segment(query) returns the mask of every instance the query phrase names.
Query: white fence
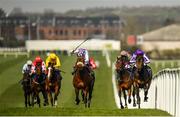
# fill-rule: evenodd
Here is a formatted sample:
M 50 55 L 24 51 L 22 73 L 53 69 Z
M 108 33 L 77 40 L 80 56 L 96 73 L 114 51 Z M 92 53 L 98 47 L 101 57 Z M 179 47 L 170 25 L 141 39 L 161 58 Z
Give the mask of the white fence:
M 180 106 L 180 68 L 178 69 L 165 69 L 159 72 L 155 75 L 154 76 L 149 90 L 148 97 L 149 97 L 148 102 L 143 102 L 143 100 L 141 100 L 141 108 L 153 108 L 160 109 L 166 111 L 172 115 L 176 117 L 180 117 L 180 110 L 179 112 Z M 119 101 L 115 79 L 114 66 L 113 64 L 112 69 L 112 80 L 114 92 L 115 101 L 118 108 L 120 108 Z M 141 98 L 145 97 L 144 96 L 144 92 L 142 89 L 140 93 Z M 128 104 L 128 108 L 136 108 L 138 107 L 133 107 L 131 102 L 131 104 Z
M 19 47 L 17 48 L 0 48 L 0 55 L 4 55 L 2 56 L 7 57 L 9 55 L 14 55 L 16 57 L 23 55 L 27 56 L 27 57 L 31 56 L 29 55 L 29 51 L 28 53 L 24 47 Z
M 28 52 L 34 50 L 70 50 L 70 51 L 76 48 L 76 46 L 77 46 L 85 40 L 27 40 L 26 43 L 26 48 Z M 105 40 L 95 39 L 92 39 L 88 40 L 80 46 L 83 48 L 87 48 L 89 50 L 105 50 L 103 49 L 110 50 L 119 50 L 120 48 L 120 41 L 118 40 Z
M 150 91 L 155 93 L 155 97 L 154 104 L 155 108 L 164 110 L 168 112 L 174 116 L 179 117 L 180 115 L 180 110 L 179 112 L 180 106 L 180 69 L 164 69 L 156 74 L 153 79 L 152 85 Z M 155 89 L 154 91 L 151 89 Z

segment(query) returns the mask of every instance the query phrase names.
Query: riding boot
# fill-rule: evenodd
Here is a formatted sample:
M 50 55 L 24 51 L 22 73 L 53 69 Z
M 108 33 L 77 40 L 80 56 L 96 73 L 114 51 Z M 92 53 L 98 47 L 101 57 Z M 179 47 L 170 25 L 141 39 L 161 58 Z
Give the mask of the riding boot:
M 95 75 L 94 71 L 91 71 L 91 75 L 95 80 Z

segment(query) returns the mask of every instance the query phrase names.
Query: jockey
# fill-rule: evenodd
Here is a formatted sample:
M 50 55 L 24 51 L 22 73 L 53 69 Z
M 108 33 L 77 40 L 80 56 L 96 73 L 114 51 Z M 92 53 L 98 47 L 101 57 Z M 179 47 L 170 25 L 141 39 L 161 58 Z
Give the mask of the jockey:
M 133 75 L 136 68 L 135 62 L 136 64 L 136 59 L 138 56 L 142 56 L 144 60 L 143 59 L 144 64 L 145 68 L 144 66 L 144 71 L 146 69 L 150 75 L 151 71 L 152 72 L 151 68 L 148 66 L 146 65 L 150 63 L 150 59 L 148 58 L 144 52 L 145 51 L 143 51 L 139 49 L 137 49 L 133 54 L 132 58 L 130 59 L 130 63 L 134 66 L 132 70 L 132 74 Z M 131 76 L 131 78 L 132 77 L 134 76 Z
M 47 58 L 46 61 L 46 67 L 48 68 L 50 64 L 53 64 L 53 66 L 55 69 L 55 73 L 56 77 L 62 79 L 62 77 L 60 73 L 60 69 L 61 63 L 59 57 L 54 53 L 50 53 Z
M 33 61 L 29 60 L 24 64 L 22 71 L 23 75 L 24 73 L 28 73 L 30 76 L 32 72 L 31 73 L 32 66 L 32 62 Z
M 44 99 L 44 106 L 48 105 L 48 99 L 46 90 L 45 86 L 46 88 L 45 80 L 46 82 L 46 69 L 44 61 L 42 60 L 40 56 L 37 56 L 33 62 L 33 65 L 32 69 L 33 77 L 32 75 L 33 79 L 33 82 L 35 82 L 39 83 L 42 89 L 41 89 Z M 40 71 L 37 70 L 40 69 Z M 40 73 L 40 74 L 38 73 L 39 71 Z
M 129 62 L 130 58 L 131 55 L 126 51 L 124 50 L 122 51 L 121 52 L 119 56 L 118 55 L 116 62 L 123 61 L 124 61 L 125 67 L 126 69 L 130 68 Z
M 148 58 L 144 52 L 145 51 L 143 51 L 139 49 L 138 48 L 135 52 L 134 54 L 133 52 L 133 55 L 131 59 L 130 58 L 130 63 L 133 64 L 135 64 L 136 60 L 136 57 L 139 56 L 143 56 L 144 60 L 144 65 L 146 65 L 150 63 L 150 59 Z
M 127 51 L 123 50 L 119 53 L 121 54 L 117 57 L 115 67 L 116 65 L 116 74 L 117 72 L 116 79 L 119 80 L 120 80 L 120 73 L 119 75 L 120 71 L 120 67 L 118 63 L 123 62 L 124 68 L 129 70 L 130 72 L 130 67 L 129 63 L 130 57 L 131 56 Z
M 95 69 L 97 67 L 93 65 L 92 67 L 92 64 L 91 63 L 94 63 L 94 59 L 93 61 L 91 57 L 91 61 L 90 63 L 89 57 L 89 55 L 87 49 L 81 48 L 78 49 L 71 54 L 76 54 L 78 58 L 79 57 L 83 57 L 84 59 L 85 66 L 86 66 L 89 72 L 93 78 L 95 78 L 95 74 L 93 70 L 92 70 L 93 66 Z M 74 69 L 74 72 L 73 70 L 72 75 L 76 72 L 76 69 Z
M 33 74 L 33 79 L 39 83 L 40 83 L 46 79 L 46 69 L 44 61 L 42 60 L 40 56 L 37 56 L 33 62 L 32 72 Z M 36 77 L 38 76 L 37 71 L 38 66 L 40 68 L 41 72 L 42 73 L 38 75 L 40 75 L 40 77 Z
M 77 54 L 77 57 L 83 57 L 84 59 L 85 65 L 89 65 L 89 55 L 87 49 L 81 48 L 78 49 L 73 53 Z

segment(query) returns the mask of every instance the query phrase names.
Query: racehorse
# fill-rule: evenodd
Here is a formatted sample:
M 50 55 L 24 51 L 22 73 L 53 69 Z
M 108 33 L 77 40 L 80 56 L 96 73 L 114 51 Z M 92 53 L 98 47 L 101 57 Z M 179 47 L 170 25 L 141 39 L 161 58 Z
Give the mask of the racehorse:
M 34 106 L 34 101 L 36 97 L 37 99 L 37 103 L 39 106 L 40 108 L 40 100 L 39 93 L 42 92 L 45 102 L 44 100 L 44 106 L 48 105 L 48 100 L 46 91 L 47 83 L 47 79 L 46 81 L 47 78 L 44 80 L 40 82 L 38 81 L 41 77 L 42 79 L 42 73 L 41 66 L 37 66 L 36 69 L 36 73 L 33 75 L 37 75 L 35 76 L 38 80 L 37 81 L 34 79 L 33 78 L 32 85 L 32 106 Z
M 76 69 L 75 73 L 73 77 L 73 85 L 75 89 L 76 99 L 75 98 L 76 104 L 77 105 L 78 105 L 80 101 L 79 96 L 79 90 L 82 90 L 83 94 L 82 95 L 84 99 L 85 107 L 90 107 L 91 100 L 92 96 L 93 87 L 94 87 L 95 78 L 92 77 L 89 72 L 87 66 L 85 66 L 84 59 L 83 57 L 78 57 L 75 65 L 75 69 Z
M 131 77 L 131 73 L 130 69 L 125 68 L 125 60 L 122 58 L 118 59 L 117 58 L 116 65 L 115 63 L 117 73 L 118 81 L 118 91 L 120 102 L 121 109 L 123 109 L 124 108 L 121 98 L 122 93 L 121 95 L 122 91 L 123 92 L 125 103 L 125 108 L 127 108 L 127 98 L 126 91 L 128 91 L 128 102 L 131 103 L 131 95 L 133 83 L 133 81 Z
M 143 56 L 137 56 L 136 61 L 136 68 L 135 66 L 133 72 L 134 76 L 134 85 L 133 98 L 134 96 L 133 101 L 133 106 L 136 106 L 135 99 L 135 95 L 136 93 L 138 108 L 140 108 L 140 103 L 141 101 L 139 91 L 140 93 L 140 89 L 144 89 L 144 102 L 147 102 L 148 100 L 148 96 L 147 98 L 149 88 L 150 88 L 152 77 L 152 70 L 149 66 L 145 65 L 144 64 L 144 60 Z
M 49 87 L 48 92 L 51 102 L 52 107 L 53 106 L 57 106 L 57 99 L 59 98 L 57 98 L 59 94 L 61 86 L 61 79 L 62 79 L 61 75 L 57 76 L 55 73 L 55 67 L 54 69 L 53 64 L 49 64 L 48 71 L 48 79 L 49 83 L 48 81 L 49 86 L 48 84 Z M 52 93 L 54 93 L 54 97 L 53 99 Z
M 30 106 L 31 106 L 31 101 L 30 100 L 32 92 L 32 88 L 31 87 L 32 81 L 30 76 L 28 72 L 27 74 L 26 71 L 23 75 L 22 83 L 23 87 L 24 94 L 25 100 L 25 107 Z

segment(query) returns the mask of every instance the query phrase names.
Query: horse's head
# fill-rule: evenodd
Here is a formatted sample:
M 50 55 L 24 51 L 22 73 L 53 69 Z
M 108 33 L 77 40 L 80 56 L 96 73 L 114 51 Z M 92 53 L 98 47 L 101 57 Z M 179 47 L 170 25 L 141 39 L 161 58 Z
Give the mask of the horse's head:
M 76 68 L 81 70 L 82 68 L 83 70 L 84 65 L 85 67 L 84 58 L 82 57 L 78 57 L 75 65 Z
M 138 70 L 141 70 L 143 66 L 144 60 L 143 55 L 140 55 L 136 57 L 136 66 Z
M 49 80 L 52 76 L 54 69 L 53 65 L 55 64 L 49 63 L 48 68 L 48 74 L 47 72 L 48 76 L 48 78 Z
M 76 68 L 80 70 L 82 70 L 84 68 L 85 64 L 82 62 L 77 62 L 76 64 Z
M 36 67 L 36 74 L 39 75 L 42 73 L 42 69 L 41 65 L 37 64 Z
M 22 81 L 23 87 L 25 87 L 30 86 L 31 80 L 31 78 L 28 72 L 25 72 L 23 75 L 23 80 Z
M 124 69 L 125 67 L 126 58 L 123 56 L 119 57 L 117 57 L 116 65 L 116 69 L 119 70 L 120 69 Z
M 23 80 L 28 80 L 30 77 L 28 72 L 25 72 L 23 75 Z

